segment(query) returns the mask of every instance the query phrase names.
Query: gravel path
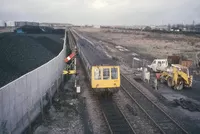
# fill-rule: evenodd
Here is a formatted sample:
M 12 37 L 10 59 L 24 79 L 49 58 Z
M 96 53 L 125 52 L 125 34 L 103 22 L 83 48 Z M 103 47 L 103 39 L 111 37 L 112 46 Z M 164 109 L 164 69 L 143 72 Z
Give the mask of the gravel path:
M 78 59 L 77 64 L 79 71 L 79 76 L 81 88 L 82 91 L 81 96 L 85 98 L 86 108 L 88 113 L 89 119 L 89 123 L 93 133 L 96 134 L 103 134 L 108 133 L 108 130 L 103 117 L 99 103 L 96 96 L 95 96 L 91 90 L 88 86 L 90 84 L 85 84 L 89 82 L 87 80 L 86 82 L 86 77 L 84 71 L 83 72 L 82 67 L 78 66 L 80 65 L 80 61 Z
M 81 31 L 88 36 L 95 38 L 99 40 L 110 42 L 110 44 L 114 44 L 123 46 L 138 50 L 140 50 L 140 53 L 145 54 L 151 55 L 151 56 L 159 58 L 164 58 L 168 55 L 173 54 L 182 54 L 187 57 L 193 59 L 191 58 L 196 58 L 194 53 L 200 51 L 200 40 L 198 37 L 194 37 L 185 35 L 160 33 L 156 33 L 140 31 L 134 31 L 130 34 L 127 34 L 122 31 L 119 30 L 119 33 L 113 32 L 113 30 L 102 29 L 82 28 L 77 29 Z

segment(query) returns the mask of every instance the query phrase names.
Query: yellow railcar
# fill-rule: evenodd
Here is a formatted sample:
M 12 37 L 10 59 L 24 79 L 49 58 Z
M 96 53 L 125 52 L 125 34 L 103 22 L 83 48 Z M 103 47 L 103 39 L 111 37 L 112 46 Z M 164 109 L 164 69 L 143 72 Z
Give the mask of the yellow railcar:
M 91 73 L 92 71 L 91 76 L 91 87 L 95 89 L 96 89 L 96 91 L 101 88 L 105 88 L 106 90 L 106 87 L 109 91 L 111 90 L 115 90 L 120 87 L 120 70 L 119 66 L 92 66 Z M 117 88 L 115 89 L 110 89 L 112 88 Z
M 85 69 L 87 74 L 87 78 L 88 78 L 92 89 L 96 92 L 101 92 L 108 91 L 112 93 L 113 93 L 117 92 L 120 86 L 120 67 L 111 59 L 106 56 L 105 53 L 104 53 L 100 51 L 93 45 L 89 42 L 83 39 L 79 39 L 78 43 L 77 44 L 77 49 L 80 57 Z

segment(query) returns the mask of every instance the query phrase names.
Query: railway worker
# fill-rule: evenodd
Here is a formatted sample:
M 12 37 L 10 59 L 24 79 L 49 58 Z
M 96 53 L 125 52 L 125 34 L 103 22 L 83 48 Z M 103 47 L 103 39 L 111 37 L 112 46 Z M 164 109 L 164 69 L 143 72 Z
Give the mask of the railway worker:
M 156 77 L 154 80 L 154 86 L 155 90 L 158 90 L 158 81 Z
M 156 73 L 155 76 L 154 82 L 154 86 L 155 90 L 158 90 L 158 81 L 160 78 L 161 74 L 160 73 Z
M 156 73 L 156 76 L 154 80 L 154 86 L 155 90 L 158 90 L 158 80 L 160 77 L 160 73 Z

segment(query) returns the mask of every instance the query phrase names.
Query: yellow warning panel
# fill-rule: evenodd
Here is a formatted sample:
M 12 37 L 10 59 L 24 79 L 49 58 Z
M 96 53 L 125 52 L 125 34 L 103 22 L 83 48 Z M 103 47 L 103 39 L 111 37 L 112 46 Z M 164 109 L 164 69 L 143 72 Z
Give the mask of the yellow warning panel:
M 64 74 L 75 74 L 76 72 L 76 70 L 67 70 L 69 71 L 64 70 L 63 73 Z

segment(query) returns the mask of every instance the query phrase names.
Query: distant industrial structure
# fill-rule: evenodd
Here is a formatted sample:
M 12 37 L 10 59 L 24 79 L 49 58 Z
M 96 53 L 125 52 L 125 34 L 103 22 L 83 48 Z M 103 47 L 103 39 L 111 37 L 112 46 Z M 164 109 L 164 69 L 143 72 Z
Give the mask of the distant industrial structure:
M 15 24 L 15 27 L 19 27 L 28 25 L 29 26 L 39 26 L 39 23 L 37 22 L 33 22 L 21 21 L 17 21 L 13 24 Z
M 63 28 L 67 27 L 72 26 L 72 24 L 66 23 L 39 23 L 39 26 L 44 27 L 52 27 L 57 29 L 58 28 Z
M 187 32 L 200 32 L 200 24 L 192 25 L 187 25 L 178 24 L 174 25 L 162 25 L 154 26 L 156 25 L 150 26 L 141 26 L 143 25 L 139 26 L 100 26 L 100 28 L 104 28 L 119 29 L 123 29 L 132 30 L 136 29 L 141 30 L 152 30 L 167 31 L 171 31 L 182 32 L 180 31 Z
M 168 28 L 169 29 L 171 30 L 169 31 L 179 31 L 194 32 L 200 32 L 200 24 L 193 25 L 195 24 L 189 25 L 178 24 L 176 25 L 171 25 L 173 26 L 169 25 Z
M 81 25 L 83 26 L 68 24 L 70 23 L 44 23 L 46 22 L 41 23 L 37 22 L 21 21 L 6 21 L 0 20 L 0 28 L 4 28 L 6 27 L 11 28 L 15 28 L 25 26 L 34 26 L 47 27 L 51 27 L 57 29 L 68 27 L 80 27 L 103 28 L 118 29 L 135 30 L 133 29 L 140 30 L 154 30 L 165 31 L 186 32 L 200 32 L 200 24 L 195 24 L 193 21 L 193 24 L 187 25 L 182 24 L 178 24 L 170 25 L 171 24 L 165 25 L 153 25 L 149 26 L 143 25 L 123 26 L 112 26 L 94 25 Z
M 166 31 L 170 31 L 183 32 L 181 31 L 186 32 L 200 32 L 200 24 L 193 24 L 189 25 L 177 24 L 172 25 L 168 24 L 170 25 L 156 25 L 146 26 L 142 25 L 130 26 L 100 26 L 100 28 L 104 28 L 117 29 L 135 30 L 153 30 Z
M 72 26 L 71 24 L 65 23 L 41 23 L 37 22 L 21 21 L 6 21 L 0 20 L 0 28 L 4 28 L 6 27 L 11 28 L 16 27 L 14 28 L 25 26 L 43 26 L 47 27 L 60 28 L 64 28 L 68 26 Z
M 6 21 L 0 20 L 0 27 L 19 27 L 28 25 L 31 26 L 39 26 L 39 23 L 38 22 L 34 22 L 22 21 Z
M 7 26 L 6 25 L 5 21 L 1 20 L 0 21 L 0 28 Z

